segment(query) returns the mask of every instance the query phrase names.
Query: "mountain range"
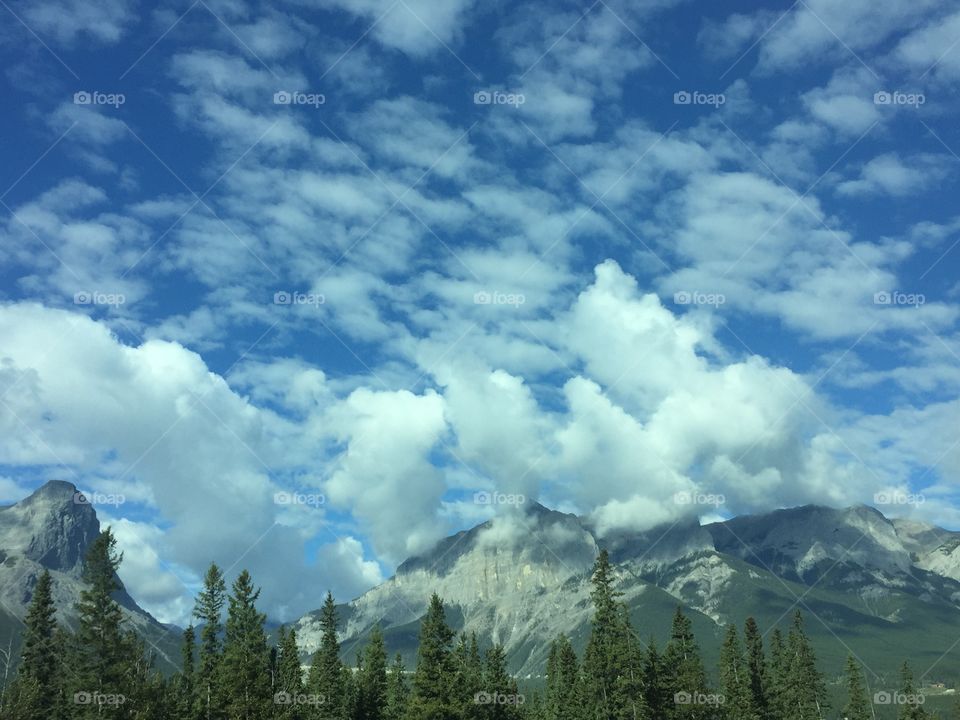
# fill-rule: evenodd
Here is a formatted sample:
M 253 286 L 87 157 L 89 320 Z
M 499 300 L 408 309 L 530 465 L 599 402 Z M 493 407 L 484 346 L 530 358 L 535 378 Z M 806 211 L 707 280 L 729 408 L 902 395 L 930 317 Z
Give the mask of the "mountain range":
M 589 574 L 600 548 L 607 548 L 616 569 L 617 585 L 641 639 L 655 638 L 661 648 L 668 638 L 671 616 L 679 604 L 690 615 L 709 666 L 717 659 L 723 625 L 753 616 L 766 634 L 776 625 L 786 631 L 796 608 L 804 614 L 807 631 L 828 674 L 839 675 L 848 652 L 862 659 L 878 682 L 891 681 L 903 660 L 908 658 L 921 680 L 953 682 L 960 673 L 960 650 L 955 648 L 960 624 L 960 534 L 924 523 L 892 519 L 866 505 L 837 509 L 811 505 L 702 525 L 694 519 L 642 532 L 600 536 L 587 520 L 530 503 L 525 507 L 444 539 L 427 553 L 401 563 L 393 577 L 340 608 L 344 657 L 351 662 L 375 623 L 381 624 L 390 647 L 413 662 L 419 622 L 431 592 L 444 598 L 451 623 L 457 630 L 475 631 L 482 643 L 503 643 L 512 669 L 524 677 L 541 675 L 551 639 L 566 633 L 580 650 L 586 642 L 592 613 Z M 319 611 L 302 616 L 295 626 L 306 657 L 319 645 Z
M 382 626 L 390 652 L 402 652 L 409 667 L 414 663 L 419 624 L 432 592 L 444 598 L 450 623 L 456 630 L 475 631 L 482 644 L 503 643 L 511 670 L 524 677 L 542 675 L 550 640 L 563 632 L 580 651 L 586 642 L 592 617 L 590 574 L 599 550 L 609 550 L 618 589 L 642 641 L 654 637 L 661 647 L 667 640 L 671 618 L 679 604 L 691 618 L 709 667 L 715 663 L 724 624 L 754 617 L 766 635 L 776 625 L 786 630 L 796 609 L 803 611 L 808 632 L 827 675 L 839 675 L 848 652 L 860 657 L 878 683 L 891 682 L 902 660 L 908 659 L 921 681 L 954 683 L 960 671 L 960 534 L 920 522 L 888 518 L 868 505 L 837 509 L 811 505 L 702 525 L 694 518 L 646 531 L 600 535 L 588 520 L 531 502 L 442 540 L 427 552 L 403 562 L 390 579 L 339 607 L 343 657 L 352 663 L 374 625 Z M 83 586 L 81 572 L 85 549 L 101 530 L 97 514 L 70 483 L 53 480 L 13 506 L 0 508 L 0 646 L 16 645 L 36 580 L 45 568 L 51 571 L 60 621 L 70 628 L 76 622 L 73 607 Z M 173 669 L 179 657 L 179 628 L 158 622 L 122 588 L 116 596 L 128 621 L 156 651 L 158 668 Z M 320 644 L 319 611 L 311 612 L 294 622 L 305 662 Z

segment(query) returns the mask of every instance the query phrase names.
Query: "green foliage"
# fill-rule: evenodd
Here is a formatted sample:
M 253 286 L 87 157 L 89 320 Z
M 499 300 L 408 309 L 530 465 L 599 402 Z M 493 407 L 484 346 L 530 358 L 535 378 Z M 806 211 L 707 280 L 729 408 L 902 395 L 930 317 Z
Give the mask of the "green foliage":
M 820 720 L 826 716 L 826 686 L 822 675 L 817 668 L 814 652 L 804 631 L 802 615 L 799 610 L 795 613 L 793 625 L 789 633 L 786 645 L 787 669 L 783 687 L 783 696 L 784 720 Z
M 65 705 L 71 718 L 99 718 L 105 711 L 118 718 L 134 717 L 138 700 L 142 705 L 146 698 L 139 697 L 146 687 L 149 663 L 144 657 L 143 644 L 134 634 L 124 629 L 121 609 L 113 596 L 121 587 L 116 573 L 123 556 L 115 551 L 116 541 L 109 527 L 90 546 L 84 561 L 83 578 L 86 585 L 75 608 L 78 616 L 78 630 L 67 644 Z
M 847 701 L 842 714 L 846 720 L 871 720 L 872 716 L 869 698 L 866 689 L 864 677 L 860 667 L 852 655 L 848 655 L 846 666 L 846 679 Z
M 643 695 L 643 661 L 641 648 L 629 620 L 626 606 L 619 599 L 620 593 L 613 588 L 613 575 L 607 551 L 602 549 L 593 568 L 591 597 L 595 610 L 578 685 L 578 698 L 584 714 L 592 718 L 627 718 L 637 720 L 648 717 Z
M 238 720 L 262 720 L 269 717 L 272 711 L 269 665 L 269 654 L 264 626 L 266 618 L 255 606 L 261 590 L 255 588 L 249 573 L 244 569 L 233 584 L 225 627 L 220 683 L 227 717 Z
M 749 665 L 740 642 L 736 626 L 730 623 L 726 629 L 725 635 L 721 650 L 719 674 L 720 680 L 720 691 L 723 698 L 723 712 L 729 720 L 760 720 L 759 710 L 754 706 L 753 695 L 751 691 Z
M 716 708 L 700 700 L 709 695 L 706 680 L 706 673 L 700 653 L 699 647 L 693 633 L 691 622 L 678 607 L 675 613 L 671 630 L 671 637 L 665 649 L 663 657 L 666 685 L 673 693 L 673 701 L 667 714 L 668 718 L 680 718 L 694 720 L 704 720 L 715 713 Z
M 914 684 L 913 674 L 908 663 L 904 662 L 900 671 L 901 678 L 900 691 L 898 697 L 898 720 L 928 720 L 933 717 L 923 706 L 923 697 Z
M 431 598 L 426 616 L 421 624 L 417 665 L 413 680 L 413 687 L 406 714 L 407 720 L 452 720 L 458 717 L 460 707 L 451 681 L 454 667 L 451 644 L 455 633 L 447 624 L 442 600 L 435 593 Z
M 276 681 L 273 688 L 273 692 L 275 708 L 275 717 L 279 720 L 301 720 L 304 716 L 304 705 L 297 701 L 304 692 L 303 674 L 301 668 L 295 629 L 286 630 L 281 626 L 278 637 L 278 647 L 276 657 Z
M 744 629 L 744 638 L 746 658 L 748 673 L 748 683 L 752 707 L 761 718 L 767 718 L 769 714 L 769 708 L 770 702 L 768 696 L 769 674 L 763 648 L 763 640 L 757 624 L 753 617 L 748 617 L 745 622 Z
M 578 716 L 577 696 L 578 678 L 578 662 L 576 654 L 569 640 L 561 635 L 552 642 L 546 669 L 547 679 L 543 710 L 544 720 L 575 720 Z
M 21 661 L 18 670 L 15 707 L 18 718 L 25 720 L 46 720 L 53 715 L 58 704 L 62 704 L 61 669 L 56 640 L 57 623 L 55 617 L 56 610 L 52 595 L 52 578 L 47 570 L 38 579 L 24 622 L 25 627 L 21 648 Z
M 199 709 L 202 720 L 222 720 L 224 716 L 222 693 L 219 685 L 222 654 L 221 635 L 223 630 L 222 614 L 226 598 L 226 587 L 222 572 L 215 563 L 211 563 L 204 580 L 204 588 L 198 595 L 194 616 L 202 623 L 201 640 L 199 651 L 199 668 L 195 684 L 196 704 Z
M 307 693 L 319 699 L 320 704 L 309 706 L 315 709 L 309 716 L 321 720 L 344 720 L 349 709 L 347 693 L 347 671 L 340 659 L 340 646 L 337 636 L 337 614 L 332 594 L 328 591 L 321 613 L 321 628 L 322 634 L 320 646 L 314 654 L 307 680 Z
M 407 683 L 405 667 L 401 656 L 398 652 L 391 666 L 388 680 L 387 697 L 384 720 L 401 720 L 405 717 L 410 690 Z
M 386 662 L 386 651 L 382 632 L 377 624 L 370 635 L 369 640 L 364 652 L 361 667 L 356 676 L 357 711 L 355 715 L 355 720 L 385 720 L 388 690 L 388 682 Z

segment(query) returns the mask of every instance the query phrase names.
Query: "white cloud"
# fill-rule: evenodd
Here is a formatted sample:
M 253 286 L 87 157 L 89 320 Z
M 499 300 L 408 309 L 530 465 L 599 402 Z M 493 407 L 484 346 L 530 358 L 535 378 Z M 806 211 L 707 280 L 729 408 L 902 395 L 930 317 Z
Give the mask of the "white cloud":
M 37 33 L 53 37 L 57 42 L 68 46 L 73 45 L 83 37 L 98 43 L 111 44 L 118 42 L 131 26 L 136 23 L 137 16 L 133 3 L 128 0 L 103 0 L 102 2 L 90 3 L 83 0 L 42 0 L 38 2 L 32 2 L 21 10 L 26 24 Z
M 870 160 L 861 168 L 859 177 L 842 182 L 837 186 L 838 192 L 844 195 L 857 196 L 883 194 L 899 197 L 919 194 L 931 185 L 942 181 L 949 168 L 948 159 L 940 156 L 926 154 L 913 156 L 903 161 L 896 152 L 881 154 Z
M 439 4 L 424 0 L 407 0 L 401 3 L 394 3 L 387 0 L 324 0 L 327 6 L 344 10 L 362 18 L 372 26 L 372 35 L 384 46 L 397 49 L 413 57 L 419 58 L 442 49 L 444 45 L 456 46 L 466 15 L 472 10 L 474 0 L 452 0 Z

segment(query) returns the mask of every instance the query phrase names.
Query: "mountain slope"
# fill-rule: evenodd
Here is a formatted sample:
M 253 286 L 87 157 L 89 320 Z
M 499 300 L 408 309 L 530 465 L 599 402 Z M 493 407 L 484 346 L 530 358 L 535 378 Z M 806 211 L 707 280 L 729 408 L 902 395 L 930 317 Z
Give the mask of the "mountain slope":
M 94 508 L 85 502 L 72 483 L 52 480 L 15 505 L 0 508 L 0 636 L 0 643 L 4 648 L 12 637 L 14 646 L 19 644 L 22 622 L 38 579 L 45 568 L 51 572 L 58 621 L 70 628 L 75 627 L 76 615 L 73 609 L 79 599 L 82 588 L 82 564 L 88 545 L 100 534 L 100 524 Z M 114 597 L 121 606 L 127 625 L 138 632 L 157 653 L 157 668 L 167 672 L 177 667 L 179 640 L 176 628 L 167 628 L 138 606 L 122 585 Z
M 541 674 L 550 640 L 565 632 L 581 648 L 588 634 L 591 616 L 589 571 L 601 546 L 609 550 L 619 586 L 641 639 L 654 634 L 661 644 L 668 638 L 670 618 L 678 603 L 691 615 L 708 661 L 716 659 L 723 624 L 754 616 L 765 631 L 778 624 L 785 630 L 796 607 L 807 616 L 807 629 L 829 672 L 840 672 L 847 653 L 853 650 L 877 673 L 891 677 L 906 655 L 921 674 L 933 665 L 935 679 L 951 679 L 960 672 L 960 652 L 951 649 L 953 627 L 960 627 L 959 534 L 922 524 L 890 520 L 873 508 L 859 506 L 842 510 L 809 506 L 700 526 L 694 521 L 647 531 L 599 538 L 587 521 L 531 503 L 526 510 L 502 516 L 445 539 L 430 552 L 401 564 L 392 578 L 341 608 L 343 655 L 351 662 L 375 623 L 382 624 L 391 652 L 400 651 L 413 663 L 419 622 L 431 592 L 445 598 L 450 623 L 458 630 L 476 631 L 483 644 L 504 643 L 511 668 L 522 675 Z M 296 626 L 307 657 L 319 644 L 318 612 L 301 617 Z

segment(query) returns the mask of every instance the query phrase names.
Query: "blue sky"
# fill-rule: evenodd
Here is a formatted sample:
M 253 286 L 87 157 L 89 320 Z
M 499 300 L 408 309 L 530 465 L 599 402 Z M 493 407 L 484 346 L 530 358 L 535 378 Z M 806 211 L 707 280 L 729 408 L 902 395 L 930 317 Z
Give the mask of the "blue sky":
M 960 218 L 956 206 L 960 161 L 960 12 L 927 0 L 769 3 L 622 2 L 514 4 L 468 0 L 336 0 L 272 3 L 202 0 L 147 7 L 123 0 L 99 3 L 41 0 L 2 4 L 3 164 L 0 170 L 0 491 L 13 502 L 49 478 L 69 479 L 89 492 L 127 552 L 122 576 L 137 600 L 164 620 L 185 621 L 197 579 L 211 559 L 234 573 L 250 566 L 273 618 L 286 620 L 316 606 L 327 587 L 346 600 L 385 578 L 402 559 L 511 505 L 476 501 L 477 491 L 525 498 L 589 516 L 601 531 L 644 529 L 695 514 L 708 518 L 807 503 L 876 505 L 885 512 L 960 528 L 957 499 L 960 362 Z

